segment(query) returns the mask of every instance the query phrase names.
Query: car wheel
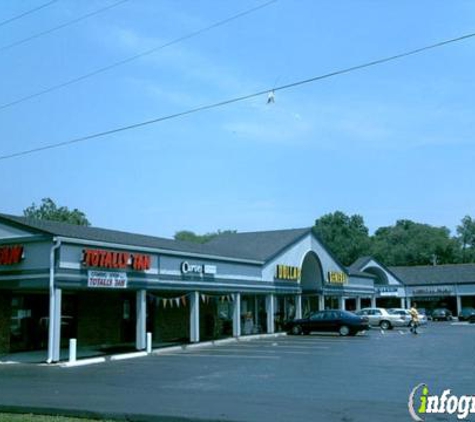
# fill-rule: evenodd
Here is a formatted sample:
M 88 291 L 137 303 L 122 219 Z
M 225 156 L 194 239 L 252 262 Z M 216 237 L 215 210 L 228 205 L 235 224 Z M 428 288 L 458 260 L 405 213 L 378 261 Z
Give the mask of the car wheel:
M 298 335 L 302 334 L 302 327 L 300 325 L 296 325 L 292 327 L 291 332 L 294 335 Z
M 342 325 L 339 329 L 339 334 L 342 336 L 346 336 L 350 334 L 350 330 L 348 326 L 344 325 Z
M 389 321 L 384 320 L 380 322 L 380 328 L 384 330 L 387 330 L 391 328 L 391 325 Z

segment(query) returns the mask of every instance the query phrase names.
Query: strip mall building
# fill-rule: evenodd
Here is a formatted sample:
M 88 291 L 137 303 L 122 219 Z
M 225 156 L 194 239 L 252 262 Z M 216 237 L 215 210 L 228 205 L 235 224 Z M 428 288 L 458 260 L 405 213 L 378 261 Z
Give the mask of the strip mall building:
M 0 214 L 0 354 L 26 350 L 45 349 L 45 360 L 52 363 L 59 360 L 60 348 L 67 345 L 69 338 L 76 338 L 79 346 L 103 348 L 132 344 L 137 350 L 145 349 L 146 332 L 152 333 L 154 346 L 175 342 L 198 342 L 204 340 L 280 331 L 284 321 L 318 309 L 331 308 L 354 310 L 366 306 L 408 306 L 411 297 L 437 298 L 442 294 L 453 300 L 449 303 L 459 310 L 463 303 L 472 304 L 475 297 L 475 266 L 470 267 L 472 276 L 460 282 L 444 278 L 442 287 L 428 279 L 407 278 L 409 283 L 404 284 L 404 268 L 386 268 L 371 258 L 362 258 L 350 267 L 344 267 L 315 235 L 310 228 L 222 235 L 203 245 L 117 231 L 36 220 Z

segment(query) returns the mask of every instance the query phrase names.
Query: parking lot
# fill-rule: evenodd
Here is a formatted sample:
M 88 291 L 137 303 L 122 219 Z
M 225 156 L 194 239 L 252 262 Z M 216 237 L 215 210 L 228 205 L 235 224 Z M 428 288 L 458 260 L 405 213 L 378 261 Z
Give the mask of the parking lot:
M 233 342 L 215 346 L 206 346 L 136 359 L 82 367 L 66 368 L 25 365 L 0 366 L 0 405 L 50 409 L 58 414 L 71 409 L 80 414 L 95 412 L 100 415 L 129 416 L 130 420 L 199 420 L 248 421 L 397 421 L 410 420 L 407 405 L 410 390 L 423 381 L 434 393 L 450 388 L 455 395 L 475 395 L 475 324 L 431 322 L 415 337 L 406 329 L 382 330 L 374 329 L 354 337 L 340 337 L 335 335 L 284 336 L 267 339 Z M 455 415 L 427 415 L 427 420 L 457 420 Z

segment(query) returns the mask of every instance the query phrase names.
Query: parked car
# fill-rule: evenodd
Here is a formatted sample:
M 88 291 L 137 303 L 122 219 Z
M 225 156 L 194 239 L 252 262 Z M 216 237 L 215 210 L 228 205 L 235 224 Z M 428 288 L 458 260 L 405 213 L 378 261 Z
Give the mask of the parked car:
M 409 312 L 409 310 L 402 308 L 392 308 L 388 309 L 389 314 L 393 314 L 400 315 L 406 322 L 406 326 L 410 326 L 411 320 L 411 316 Z M 422 325 L 426 325 L 427 323 L 427 317 L 425 313 L 421 313 L 418 308 L 419 320 L 419 324 Z
M 458 320 L 461 321 L 468 321 L 472 315 L 475 316 L 475 308 L 471 307 L 465 307 L 467 308 L 462 308 L 462 309 L 458 316 Z
M 291 334 L 297 335 L 302 334 L 308 334 L 313 331 L 330 332 L 336 332 L 343 336 L 354 335 L 361 331 L 367 330 L 369 327 L 368 319 L 357 315 L 351 312 L 340 310 L 323 310 L 311 314 L 306 318 L 292 320 L 286 324 L 286 331 Z
M 471 315 L 468 320 L 469 323 L 475 323 L 475 315 Z
M 393 314 L 389 313 L 385 308 L 364 308 L 356 312 L 357 315 L 367 317 L 371 326 L 378 326 L 384 330 L 391 329 L 395 327 L 403 327 L 407 325 L 406 321 L 401 315 Z
M 438 308 L 434 309 L 431 315 L 432 320 L 435 321 L 451 321 L 453 316 L 452 317 L 452 312 L 446 308 Z

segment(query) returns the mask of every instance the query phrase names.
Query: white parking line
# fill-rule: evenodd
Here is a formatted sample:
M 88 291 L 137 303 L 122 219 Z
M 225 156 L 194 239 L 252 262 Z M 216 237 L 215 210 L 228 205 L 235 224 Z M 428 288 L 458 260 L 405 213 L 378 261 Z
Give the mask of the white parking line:
M 256 359 L 280 359 L 280 356 L 266 355 L 249 355 L 217 354 L 212 354 L 200 353 L 187 353 L 167 354 L 163 354 L 159 357 L 216 357 L 223 358 Z

